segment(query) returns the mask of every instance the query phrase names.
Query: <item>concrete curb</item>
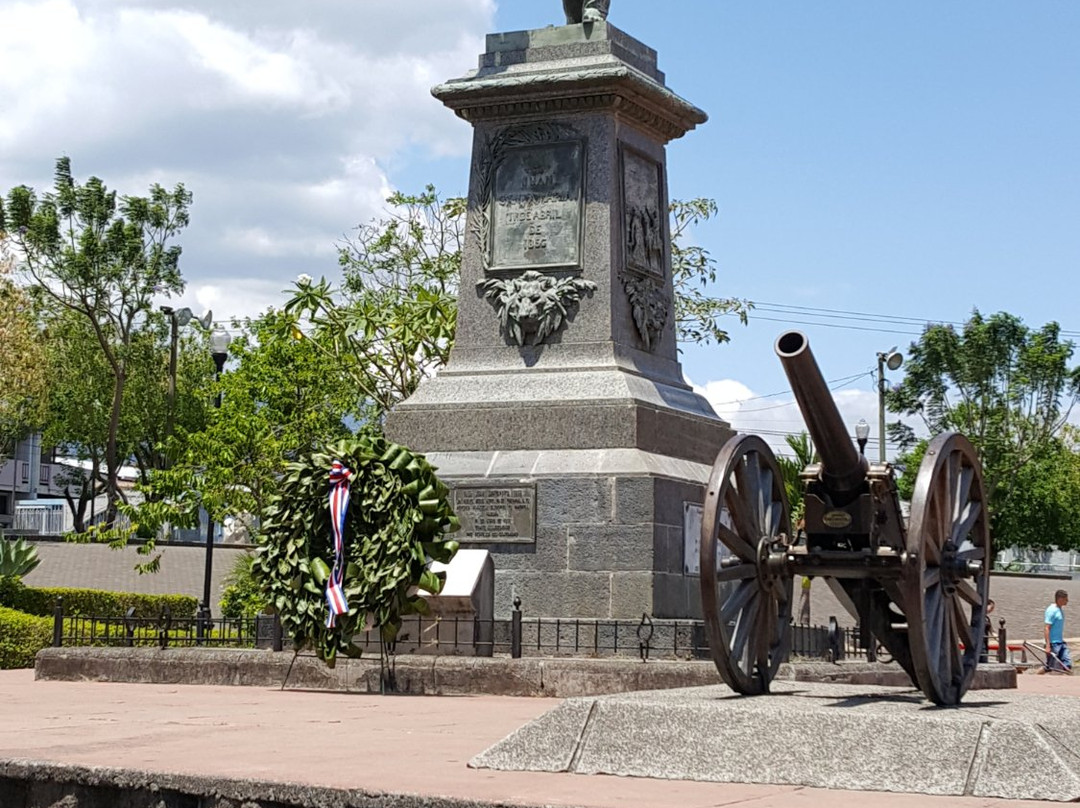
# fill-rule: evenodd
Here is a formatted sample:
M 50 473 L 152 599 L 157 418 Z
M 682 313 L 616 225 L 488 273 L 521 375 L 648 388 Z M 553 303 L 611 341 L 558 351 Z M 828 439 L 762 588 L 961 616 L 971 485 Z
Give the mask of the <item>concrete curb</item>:
M 467 799 L 335 789 L 297 784 L 238 779 L 208 778 L 101 767 L 78 766 L 37 761 L 0 760 L 0 805 L 4 808 L 37 808 L 47 806 L 111 806 L 115 808 L 283 808 L 510 808 L 513 803 L 476 801 Z
M 37 654 L 34 677 L 40 680 L 271 687 L 365 693 L 381 692 L 379 659 L 343 659 L 332 669 L 314 657 L 247 649 L 47 648 Z M 720 680 L 711 661 L 653 661 L 646 663 L 629 659 L 533 658 L 418 656 L 397 656 L 394 668 L 396 692 L 417 695 L 486 695 L 565 698 L 714 685 Z M 795 663 L 782 666 L 778 678 L 784 680 L 912 687 L 905 673 L 893 665 L 861 663 Z M 1011 665 L 979 666 L 974 689 L 1007 689 L 1016 687 L 1016 671 Z

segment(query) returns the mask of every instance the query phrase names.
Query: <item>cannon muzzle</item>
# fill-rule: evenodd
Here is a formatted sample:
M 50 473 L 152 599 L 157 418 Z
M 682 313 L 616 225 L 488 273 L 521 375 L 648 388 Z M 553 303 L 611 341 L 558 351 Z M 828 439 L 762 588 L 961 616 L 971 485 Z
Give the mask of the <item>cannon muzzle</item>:
M 807 337 L 799 331 L 789 331 L 782 334 L 775 343 L 775 350 L 780 359 L 817 452 L 822 462 L 822 480 L 828 489 L 837 493 L 852 491 L 865 480 L 868 466 L 866 459 L 856 450 L 810 348 Z

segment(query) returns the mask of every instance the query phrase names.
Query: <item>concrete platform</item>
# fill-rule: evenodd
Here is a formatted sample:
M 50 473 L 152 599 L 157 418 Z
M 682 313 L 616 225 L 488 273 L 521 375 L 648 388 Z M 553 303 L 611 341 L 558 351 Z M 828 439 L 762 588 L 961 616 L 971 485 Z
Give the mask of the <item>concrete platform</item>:
M 359 693 L 380 693 L 380 670 L 378 658 L 341 659 L 333 670 L 312 656 L 257 650 L 190 648 L 48 648 L 37 654 L 36 677 L 41 680 L 118 682 L 228 686 L 279 687 Z M 658 660 L 645 663 L 633 658 L 527 658 L 400 655 L 395 662 L 397 693 L 420 695 L 487 695 L 570 698 L 633 691 L 716 685 L 720 680 L 712 661 Z M 791 680 L 898 686 L 910 686 L 908 676 L 896 665 L 858 662 L 835 664 L 808 662 L 782 665 L 778 677 Z M 974 689 L 1016 688 L 1016 672 L 1013 666 L 992 664 L 978 667 Z
M 512 771 L 564 772 L 733 783 L 755 783 L 827 788 L 1064 801 L 1080 800 L 1080 713 L 1075 702 L 1052 697 L 984 691 L 969 695 L 961 707 L 935 708 L 917 690 L 862 686 L 774 682 L 773 695 L 744 698 L 721 686 L 571 699 L 472 759 L 470 766 Z
M 467 768 L 467 761 L 518 728 L 563 703 L 556 699 L 479 696 L 445 697 L 382 696 L 251 687 L 35 681 L 32 671 L 0 671 L 0 805 L 4 808 L 46 808 L 57 803 L 68 808 L 239 808 L 268 808 L 391 807 L 560 806 L 584 808 L 715 808 L 722 806 L 765 808 L 867 808 L 867 792 L 779 785 L 702 782 Z M 979 693 L 976 700 L 1010 701 L 1018 694 L 1050 696 L 1054 713 L 1069 717 L 1080 713 L 1080 677 L 1020 676 L 1018 690 Z M 1028 808 L 1049 802 L 879 792 L 871 797 L 874 808 Z M 1027 772 L 1045 778 L 1042 762 Z

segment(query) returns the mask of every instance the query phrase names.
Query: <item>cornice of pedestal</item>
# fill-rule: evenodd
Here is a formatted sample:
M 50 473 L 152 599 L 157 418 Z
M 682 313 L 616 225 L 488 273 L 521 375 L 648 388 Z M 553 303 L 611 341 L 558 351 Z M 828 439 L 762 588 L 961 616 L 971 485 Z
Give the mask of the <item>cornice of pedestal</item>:
M 637 58 L 634 65 L 622 57 L 627 43 L 647 49 L 608 24 L 587 36 L 583 33 L 586 25 L 502 35 L 503 39 L 489 38 L 489 42 L 511 43 L 481 56 L 481 68 L 461 78 L 433 87 L 432 94 L 464 119 L 474 123 L 488 121 L 508 121 L 607 111 L 641 128 L 663 143 L 680 137 L 708 119 L 706 113 L 675 94 L 662 83 L 663 75 Z M 556 45 L 549 44 L 554 35 L 561 35 L 562 42 Z

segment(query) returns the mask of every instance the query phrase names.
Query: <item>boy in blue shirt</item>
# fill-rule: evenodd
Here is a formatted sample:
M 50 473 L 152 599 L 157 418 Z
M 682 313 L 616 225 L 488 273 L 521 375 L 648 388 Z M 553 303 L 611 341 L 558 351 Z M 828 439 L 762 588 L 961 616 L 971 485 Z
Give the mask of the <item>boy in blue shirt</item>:
M 1062 609 L 1068 602 L 1068 595 L 1065 590 L 1057 590 L 1055 594 L 1055 602 L 1046 608 L 1044 623 L 1044 636 L 1047 655 L 1046 670 L 1056 670 L 1071 673 L 1073 668 L 1069 649 L 1064 640 L 1064 617 Z

